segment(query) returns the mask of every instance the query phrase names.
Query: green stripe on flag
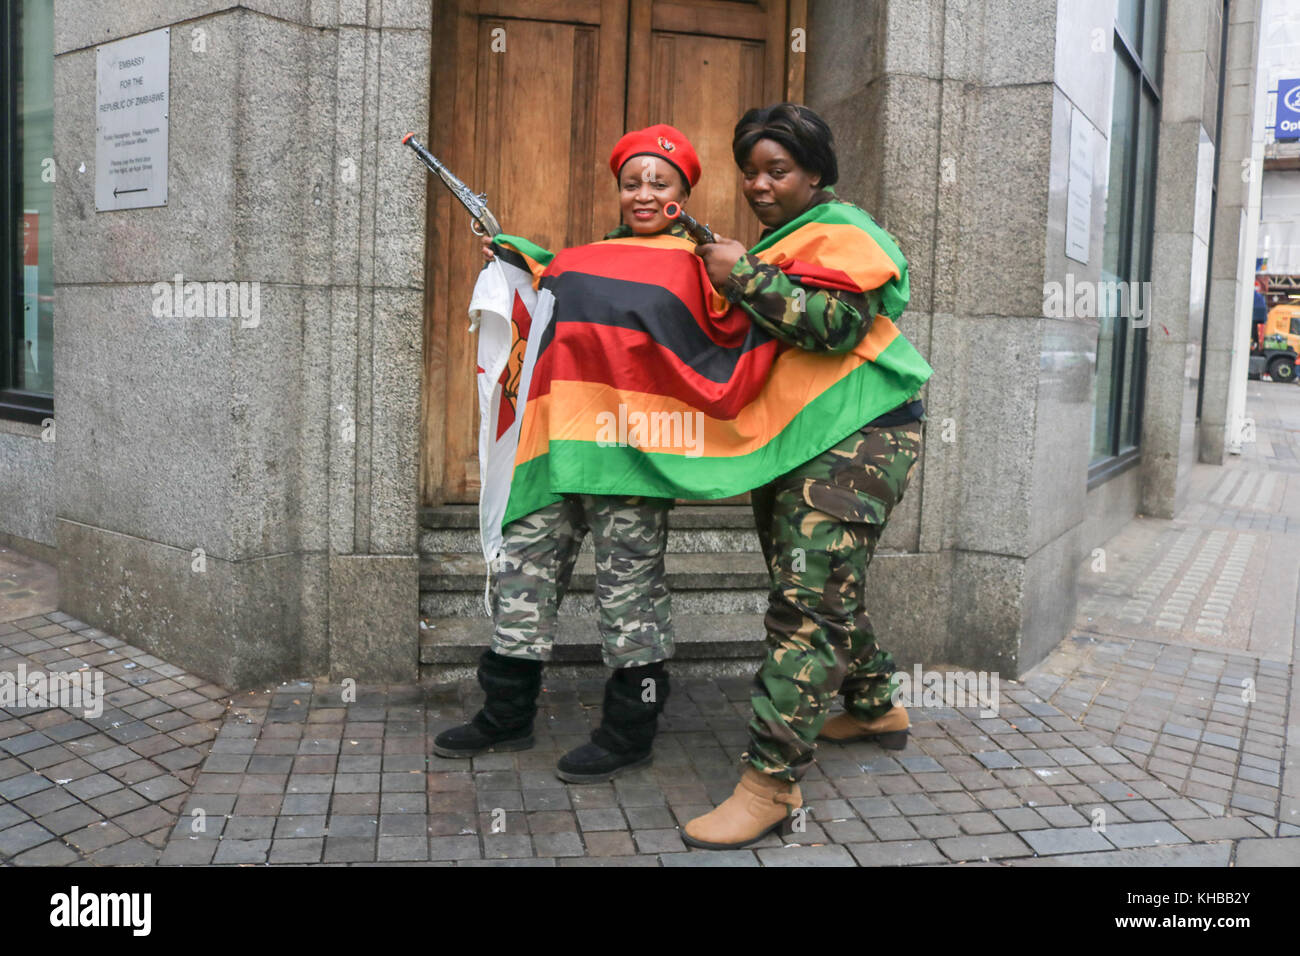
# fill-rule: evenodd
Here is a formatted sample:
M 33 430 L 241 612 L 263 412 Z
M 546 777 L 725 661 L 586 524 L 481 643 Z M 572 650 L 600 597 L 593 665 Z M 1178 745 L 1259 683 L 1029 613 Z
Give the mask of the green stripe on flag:
M 548 266 L 554 257 L 554 253 L 524 238 L 505 234 L 499 234 L 493 237 L 493 242 L 505 244 L 510 246 L 519 252 L 532 258 L 544 267 Z
M 819 204 L 760 241 L 747 251 L 756 254 L 768 248 L 802 226 L 812 223 L 831 225 L 850 225 L 864 230 L 886 254 L 899 270 L 900 278 L 889 282 L 881 289 L 882 299 L 881 310 L 893 321 L 897 321 L 906 307 L 910 296 L 910 285 L 906 260 L 892 236 L 878 224 L 870 214 L 856 206 L 840 201 Z
M 897 407 L 922 386 L 933 371 L 905 337 L 899 335 L 876 360 L 888 362 L 888 367 L 865 362 L 812 400 L 785 428 L 760 448 L 743 456 L 710 457 L 707 453 L 696 458 L 661 452 L 645 452 L 633 447 L 572 440 L 551 440 L 547 453 L 516 467 L 502 527 L 560 498 L 550 488 L 565 492 L 616 495 L 641 495 L 663 498 L 719 499 L 749 491 L 809 461 L 874 418 Z

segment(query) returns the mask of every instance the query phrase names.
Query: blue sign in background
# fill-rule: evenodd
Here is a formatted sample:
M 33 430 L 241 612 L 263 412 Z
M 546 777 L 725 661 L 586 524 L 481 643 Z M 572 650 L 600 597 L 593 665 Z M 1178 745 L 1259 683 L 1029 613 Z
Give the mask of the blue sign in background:
M 1300 78 L 1279 80 L 1277 95 L 1277 106 L 1275 122 L 1274 137 L 1276 141 L 1294 141 L 1300 138 Z

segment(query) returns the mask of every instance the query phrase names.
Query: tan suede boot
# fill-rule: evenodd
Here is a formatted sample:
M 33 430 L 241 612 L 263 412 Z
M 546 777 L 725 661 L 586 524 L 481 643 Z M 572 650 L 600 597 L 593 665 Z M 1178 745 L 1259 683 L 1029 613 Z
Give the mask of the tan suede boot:
M 892 750 L 903 750 L 906 744 L 910 722 L 905 708 L 896 704 L 890 711 L 878 718 L 866 720 L 855 717 L 846 712 L 836 715 L 826 721 L 817 739 L 841 743 L 874 739 L 884 748 Z
M 687 845 L 708 849 L 731 849 L 745 846 L 778 829 L 783 833 L 790 832 L 793 811 L 803 805 L 798 784 L 775 778 L 750 767 L 746 769 L 731 796 L 711 812 L 689 821 L 683 829 L 682 839 Z

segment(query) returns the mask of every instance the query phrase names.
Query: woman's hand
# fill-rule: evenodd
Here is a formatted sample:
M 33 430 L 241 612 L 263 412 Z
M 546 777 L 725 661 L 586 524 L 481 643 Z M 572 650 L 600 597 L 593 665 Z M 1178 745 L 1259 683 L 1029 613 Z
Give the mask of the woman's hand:
M 697 246 L 694 251 L 702 258 L 711 282 L 715 288 L 721 289 L 735 264 L 746 251 L 746 247 L 738 241 L 720 236 L 716 236 L 716 242 Z
M 484 236 L 481 240 L 482 252 L 485 258 L 490 261 L 494 259 L 495 255 L 491 248 L 492 242 L 492 237 Z

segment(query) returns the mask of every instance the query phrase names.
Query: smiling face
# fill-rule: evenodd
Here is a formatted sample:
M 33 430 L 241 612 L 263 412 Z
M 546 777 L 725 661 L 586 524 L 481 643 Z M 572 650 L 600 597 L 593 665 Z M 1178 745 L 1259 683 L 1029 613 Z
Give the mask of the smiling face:
M 783 146 L 771 139 L 763 138 L 756 142 L 741 168 L 743 194 L 757 217 L 766 227 L 777 228 L 792 220 L 806 209 L 820 184 L 820 175 L 804 169 Z
M 663 215 L 663 206 L 672 200 L 684 205 L 688 195 L 681 174 L 668 162 L 655 156 L 641 155 L 630 157 L 619 172 L 618 183 L 622 222 L 629 226 L 635 235 L 646 235 L 660 232 L 668 228 L 672 221 Z

